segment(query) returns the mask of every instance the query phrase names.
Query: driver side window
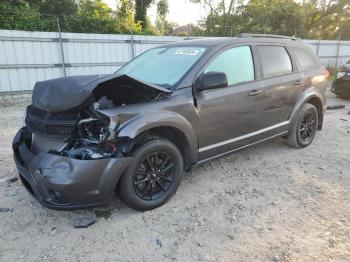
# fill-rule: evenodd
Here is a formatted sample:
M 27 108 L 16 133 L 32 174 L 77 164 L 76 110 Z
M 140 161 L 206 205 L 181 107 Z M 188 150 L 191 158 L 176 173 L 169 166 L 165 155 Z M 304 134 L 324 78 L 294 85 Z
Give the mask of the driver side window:
M 224 51 L 217 56 L 207 67 L 203 73 L 212 72 L 222 72 L 226 74 L 228 80 L 228 84 L 231 85 L 254 80 L 254 65 L 251 50 L 249 46 L 243 46 L 239 47 L 235 47 Z

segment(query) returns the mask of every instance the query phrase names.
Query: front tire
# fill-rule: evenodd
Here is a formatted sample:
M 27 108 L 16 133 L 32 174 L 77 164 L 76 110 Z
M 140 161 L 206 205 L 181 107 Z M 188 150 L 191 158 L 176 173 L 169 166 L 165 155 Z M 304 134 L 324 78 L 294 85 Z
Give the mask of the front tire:
M 165 204 L 177 190 L 183 176 L 184 168 L 183 158 L 179 150 L 174 144 L 167 140 L 162 138 L 153 138 L 140 146 L 132 153 L 134 160 L 120 179 L 119 190 L 119 196 L 124 203 L 131 208 L 140 211 L 150 210 Z
M 307 103 L 302 108 L 299 113 L 299 115 L 292 125 L 290 133 L 286 141 L 290 145 L 297 148 L 302 148 L 306 147 L 311 144 L 316 134 L 317 129 L 318 125 L 318 114 L 317 110 L 315 106 Z

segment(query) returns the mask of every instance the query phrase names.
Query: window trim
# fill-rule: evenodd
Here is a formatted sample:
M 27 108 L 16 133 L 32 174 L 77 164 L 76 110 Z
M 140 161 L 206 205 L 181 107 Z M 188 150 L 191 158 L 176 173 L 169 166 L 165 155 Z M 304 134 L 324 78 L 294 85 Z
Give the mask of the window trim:
M 298 66 L 298 70 L 299 72 L 306 71 L 315 70 L 319 68 L 319 62 L 315 59 L 313 54 L 312 54 L 307 50 L 306 49 L 301 47 L 293 46 L 294 47 L 290 47 L 290 52 L 292 53 L 296 63 Z M 299 60 L 298 59 L 296 53 L 295 54 L 294 49 L 299 49 L 303 50 L 309 54 L 315 63 L 315 66 L 310 68 L 304 69 L 302 67 Z
M 299 65 L 295 63 L 294 58 L 291 54 L 291 53 L 288 46 L 278 43 L 256 43 L 258 44 L 254 45 L 255 50 L 259 66 L 260 80 L 266 80 L 278 77 L 288 76 L 289 75 L 299 71 Z M 292 68 L 292 71 L 290 72 L 265 77 L 263 71 L 262 61 L 259 50 L 258 46 L 267 46 L 280 47 L 284 48 L 288 55 L 290 59 Z
M 207 59 L 207 60 L 201 67 L 196 74 L 193 81 L 193 87 L 196 80 L 203 75 L 205 68 L 218 56 L 227 50 L 239 47 L 244 47 L 246 46 L 250 48 L 253 64 L 254 75 L 254 79 L 252 80 L 237 83 L 229 85 L 225 88 L 230 88 L 248 84 L 254 82 L 258 81 L 258 68 L 252 43 L 237 43 L 235 44 L 231 44 L 223 47 L 217 51 L 211 56 Z M 200 92 L 202 93 L 212 92 L 214 91 L 221 90 L 219 89 L 212 89 L 208 90 L 204 90 Z

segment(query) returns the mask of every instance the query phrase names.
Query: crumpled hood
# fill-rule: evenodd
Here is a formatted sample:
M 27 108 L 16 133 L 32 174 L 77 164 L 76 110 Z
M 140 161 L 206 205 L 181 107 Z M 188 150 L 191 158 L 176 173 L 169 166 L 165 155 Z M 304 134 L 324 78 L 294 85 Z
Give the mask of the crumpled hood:
M 171 93 L 171 91 L 161 87 L 134 79 L 126 75 L 116 74 L 106 74 L 104 75 L 90 75 L 74 76 L 59 78 L 37 82 L 34 87 L 32 98 L 32 104 L 36 107 L 53 112 L 55 112 L 77 108 L 90 98 L 95 90 L 100 84 L 114 80 L 113 85 L 117 86 L 125 83 L 139 87 L 140 91 L 148 90 L 151 92 L 165 93 L 163 94 Z

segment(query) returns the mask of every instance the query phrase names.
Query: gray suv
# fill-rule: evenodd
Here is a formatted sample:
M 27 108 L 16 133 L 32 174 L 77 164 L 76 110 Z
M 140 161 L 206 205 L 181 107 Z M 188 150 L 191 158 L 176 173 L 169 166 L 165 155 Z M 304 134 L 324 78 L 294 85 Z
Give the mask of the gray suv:
M 275 137 L 282 137 L 293 147 L 304 148 L 313 141 L 317 130 L 322 129 L 327 72 L 313 52 L 299 39 L 269 35 L 252 35 L 244 34 L 234 38 L 216 38 L 192 40 L 160 46 L 147 51 L 128 63 L 114 74 L 66 77 L 36 83 L 32 97 L 32 104 L 27 107 L 24 127 L 19 130 L 13 141 L 14 157 L 21 180 L 30 193 L 44 206 L 59 210 L 88 208 L 108 205 L 112 202 L 115 193 L 130 207 L 137 210 L 149 210 L 166 203 L 177 190 L 184 173 L 192 167 L 232 153 L 244 148 Z

